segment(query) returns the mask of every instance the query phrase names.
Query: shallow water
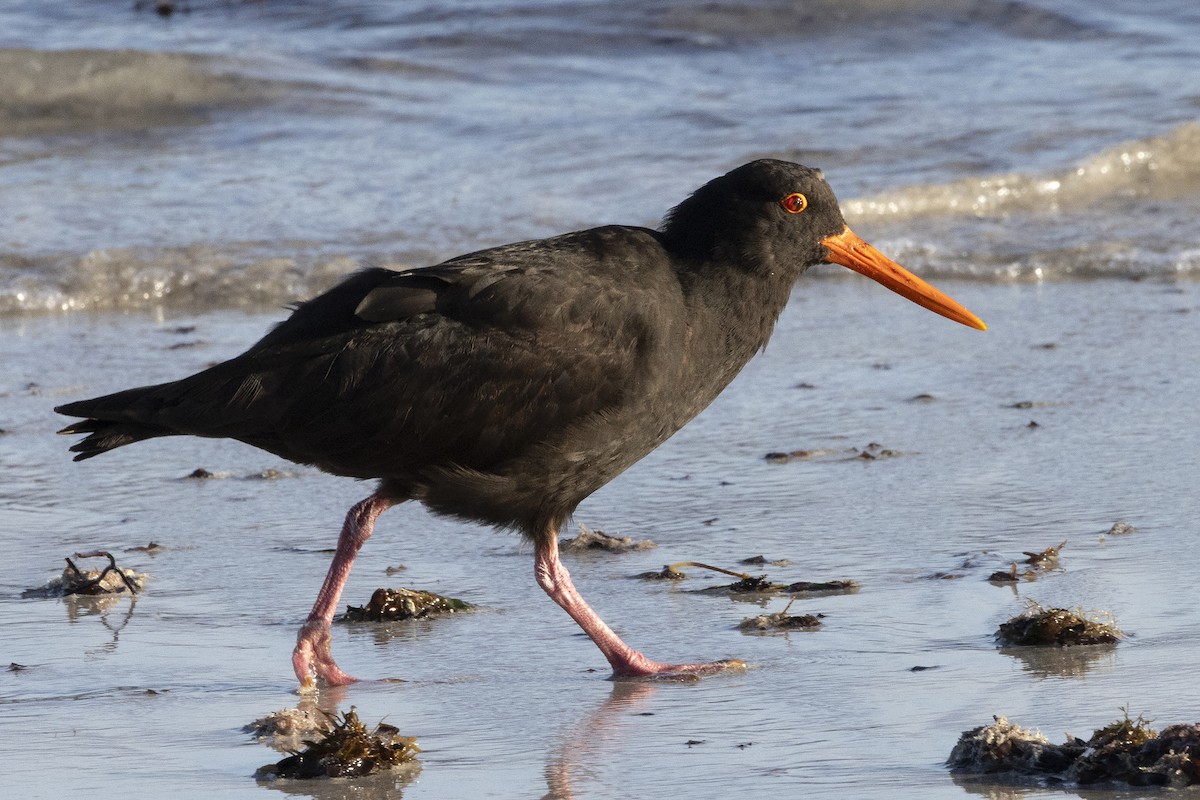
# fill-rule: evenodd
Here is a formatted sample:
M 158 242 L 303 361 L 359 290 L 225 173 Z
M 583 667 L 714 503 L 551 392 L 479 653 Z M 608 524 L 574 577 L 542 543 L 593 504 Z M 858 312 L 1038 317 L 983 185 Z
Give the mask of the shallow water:
M 432 589 L 481 605 L 481 612 L 384 629 L 338 627 L 334 653 L 364 681 L 321 702 L 395 724 L 425 748 L 418 776 L 274 787 L 294 796 L 564 798 L 821 794 L 849 798 L 1021 797 L 1064 792 L 956 783 L 942 765 L 959 733 L 1003 713 L 1058 740 L 1142 711 L 1159 725 L 1200 720 L 1193 680 L 1200 630 L 1194 595 L 1200 440 L 1200 247 L 1200 6 L 1191 0 L 744 2 L 533 0 L 254 2 L 196 0 L 167 20 L 124 0 L 80 4 L 0 3 L 0 541 L 0 659 L 28 667 L 0 673 L 0 740 L 7 797 L 58 797 L 111 789 L 153 797 L 262 796 L 253 769 L 279 757 L 239 729 L 260 715 L 298 702 L 287 654 L 325 572 L 344 510 L 370 490 L 225 441 L 153 441 L 83 464 L 70 463 L 54 404 L 181 375 L 241 351 L 284 312 L 361 263 L 430 263 L 474 248 L 611 222 L 651 225 L 699 184 L 751 158 L 774 155 L 824 168 L 857 232 L 906 265 L 934 278 L 993 327 L 983 335 L 940 320 L 859 279 L 823 267 L 804 279 L 767 352 L 695 423 L 580 508 L 578 523 L 659 542 L 648 553 L 567 558 L 580 588 L 622 635 L 657 659 L 745 658 L 755 668 L 690 685 L 607 682 L 599 654 L 535 586 L 530 549 L 512 536 L 428 516 L 416 505 L 388 512 L 353 573 L 344 601 L 360 605 L 382 584 Z M 697 571 L 678 587 L 627 578 L 684 559 L 727 565 L 759 553 L 793 562 L 767 571 L 775 581 L 857 579 L 859 594 L 798 600 L 792 613 L 826 613 L 821 631 L 757 637 L 734 630 L 744 617 L 781 608 L 692 593 L 724 579 Z M 1029 601 L 1110 611 L 1131 637 L 1115 648 L 1035 654 L 996 651 L 990 635 Z M 101 547 L 152 578 L 137 602 L 93 603 L 19 597 L 59 573 L 66 555 Z M 988 573 L 1066 539 L 1061 570 L 1009 589 L 986 584 Z M 767 451 L 830 450 L 820 458 L 770 464 Z M 872 441 L 901 455 L 871 462 L 853 456 Z M 1138 527 L 1130 536 L 1103 535 L 1117 519 Z M 155 540 L 161 553 L 128 552 Z M 199 466 L 217 478 L 185 480 Z
M 768 351 L 696 422 L 581 507 L 576 520 L 594 528 L 656 540 L 657 550 L 568 558 L 581 590 L 629 641 L 662 659 L 743 657 L 753 669 L 688 685 L 609 682 L 599 653 L 536 588 L 529 549 L 513 536 L 425 515 L 416 505 L 388 512 L 355 568 L 344 601 L 360 605 L 378 585 L 407 585 L 457 596 L 482 606 L 481 612 L 381 629 L 337 626 L 334 654 L 362 678 L 403 678 L 405 683 L 367 682 L 324 696 L 324 703 L 397 725 L 425 748 L 414 783 L 368 782 L 355 796 L 498 797 L 728 796 L 730 791 L 782 796 L 815 791 L 836 797 L 953 797 L 992 791 L 955 782 L 941 765 L 960 732 L 1003 713 L 1058 740 L 1063 730 L 1086 735 L 1128 709 L 1164 724 L 1200 719 L 1194 685 L 1200 618 L 1192 593 L 1200 552 L 1187 544 L 1196 531 L 1200 412 L 1197 408 L 1200 289 L 1195 283 L 1102 281 L 1012 287 L 952 282 L 945 288 L 993 324 L 984 334 L 953 326 L 859 279 L 802 282 Z M 150 442 L 83 464 L 70 464 L 50 406 L 62 400 L 186 372 L 238 351 L 275 317 L 213 311 L 202 315 L 46 316 L 4 321 L 0 522 L 12 543 L 0 587 L 5 659 L 29 668 L 0 674 L 0 750 L 39 754 L 8 763 L 6 785 L 14 797 L 50 797 L 113 785 L 150 796 L 257 796 L 253 769 L 278 757 L 239 729 L 258 716 L 297 702 L 287 654 L 329 561 L 341 515 L 368 487 L 288 465 L 239 444 L 185 439 Z M 793 562 L 766 570 L 774 580 L 857 579 L 859 594 L 798 600 L 791 611 L 827 614 L 820 631 L 755 637 L 733 629 L 744 617 L 784 607 L 783 597 L 759 605 L 691 592 L 724 579 L 698 571 L 678 586 L 629 580 L 632 574 L 691 559 L 728 566 L 759 553 Z M 990 635 L 1029 601 L 1110 611 L 1130 638 L 1114 648 L 1031 653 L 997 651 Z M 101 546 L 153 578 L 142 596 L 104 606 L 18 595 L 58 573 L 65 554 Z M 1065 539 L 1061 570 L 1009 589 L 986 583 L 989 572 Z M 771 450 L 860 448 L 873 441 L 902 455 L 871 461 L 837 455 L 774 465 L 762 457 Z M 351 783 L 280 786 L 288 795 L 349 796 Z M 1130 536 L 1103 536 L 1118 518 L 1138 527 Z M 157 556 L 125 551 L 153 540 L 165 547 Z M 198 466 L 223 477 L 184 480 Z M 384 569 L 402 562 L 408 570 L 390 579 Z

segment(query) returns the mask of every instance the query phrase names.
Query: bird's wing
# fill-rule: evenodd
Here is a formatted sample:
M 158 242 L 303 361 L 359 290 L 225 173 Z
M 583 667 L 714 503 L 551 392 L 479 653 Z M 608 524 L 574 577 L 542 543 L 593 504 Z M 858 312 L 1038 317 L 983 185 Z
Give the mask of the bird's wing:
M 294 460 L 361 477 L 388 476 L 392 470 L 449 464 L 482 470 L 516 456 L 548 435 L 619 406 L 649 378 L 649 358 L 665 335 L 663 305 L 680 293 L 671 273 L 652 257 L 656 239 L 640 229 L 611 228 L 493 249 L 428 268 L 399 272 L 377 269 L 360 272 L 325 294 L 301 306 L 245 354 L 178 383 L 177 395 L 153 422 L 183 433 L 237 438 Z

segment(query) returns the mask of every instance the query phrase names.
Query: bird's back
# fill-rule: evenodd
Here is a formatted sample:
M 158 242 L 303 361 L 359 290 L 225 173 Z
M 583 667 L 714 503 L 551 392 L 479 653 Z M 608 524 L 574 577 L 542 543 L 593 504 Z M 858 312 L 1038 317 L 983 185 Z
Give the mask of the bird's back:
M 486 490 L 465 485 L 497 475 L 508 491 L 516 483 L 543 494 L 546 503 L 574 505 L 652 449 L 699 410 L 680 406 L 689 311 L 674 265 L 652 230 L 614 226 L 481 251 L 429 268 L 399 272 L 375 268 L 357 273 L 328 292 L 304 304 L 244 354 L 182 380 L 61 406 L 60 412 L 90 418 L 66 430 L 92 434 L 75 448 L 84 458 L 144 437 L 179 434 L 233 438 L 338 475 L 383 479 L 439 505 L 438 497 Z M 504 499 L 497 496 L 484 501 L 474 515 L 504 524 Z

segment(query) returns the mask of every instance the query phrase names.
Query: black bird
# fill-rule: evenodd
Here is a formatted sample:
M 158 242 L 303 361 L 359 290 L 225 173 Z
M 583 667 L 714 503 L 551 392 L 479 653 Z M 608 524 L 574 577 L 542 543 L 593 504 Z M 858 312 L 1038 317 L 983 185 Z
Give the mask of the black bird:
M 436 512 L 518 531 L 534 543 L 536 581 L 594 640 L 618 676 L 708 672 L 739 663 L 660 664 L 622 642 L 578 594 L 558 556 L 557 533 L 580 502 L 663 443 L 709 404 L 766 343 L 797 279 L 810 266 L 826 261 L 849 267 L 939 314 L 982 331 L 987 327 L 965 308 L 879 253 L 849 230 L 822 172 L 784 161 L 758 159 L 711 181 L 671 211 L 659 230 L 614 225 L 492 248 L 417 270 L 366 269 L 304 304 L 242 355 L 184 379 L 59 406 L 58 413 L 85 418 L 60 432 L 89 435 L 72 447 L 78 461 L 139 440 L 176 435 L 232 438 L 332 474 L 380 481 L 375 492 L 349 510 L 327 577 L 294 649 L 293 666 L 300 683 L 345 684 L 356 680 L 337 667 L 330 650 L 330 624 L 355 557 L 384 509 L 414 499 Z

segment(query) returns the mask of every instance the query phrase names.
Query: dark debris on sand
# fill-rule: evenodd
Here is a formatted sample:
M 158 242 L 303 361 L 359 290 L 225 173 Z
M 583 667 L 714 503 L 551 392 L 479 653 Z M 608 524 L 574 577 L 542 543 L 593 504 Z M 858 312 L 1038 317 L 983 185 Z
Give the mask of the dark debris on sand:
M 988 576 L 987 580 L 995 584 L 1002 584 L 1015 583 L 1025 580 L 1035 580 L 1038 574 L 1032 570 L 1019 571 L 1018 566 L 1016 562 L 1012 562 L 1010 569 L 997 571 L 992 573 Z
M 472 605 L 461 600 L 436 594 L 428 591 L 403 588 L 391 589 L 381 588 L 374 591 L 367 605 L 362 607 L 347 606 L 343 620 L 351 622 L 404 620 L 452 613 L 473 609 Z
M 815 630 L 821 627 L 824 614 L 787 615 L 784 611 L 766 615 L 759 615 L 745 619 L 738 625 L 738 629 L 744 632 L 770 632 L 796 630 Z
M 824 614 L 788 615 L 788 611 L 796 599 L 794 596 L 781 611 L 770 614 L 762 614 L 752 617 L 745 618 L 738 626 L 739 630 L 749 633 L 761 633 L 796 630 L 815 630 L 821 627 Z
M 833 581 L 801 581 L 786 585 L 783 589 L 783 593 L 800 594 L 856 594 L 861 586 L 855 580 L 835 580 Z
M 898 451 L 886 448 L 875 442 L 871 442 L 853 457 L 862 460 L 872 460 L 896 457 L 904 454 Z
M 637 574 L 633 577 L 644 580 L 663 580 L 678 581 L 686 579 L 687 575 L 670 565 L 665 565 L 661 571 L 650 571 Z
M 966 731 L 960 737 L 946 763 L 956 775 L 986 775 L 995 780 L 1009 779 L 1015 782 L 1027 782 L 1032 779 L 1044 784 L 1090 785 L 1123 783 L 1132 785 L 1180 788 L 1200 783 L 1200 724 L 1176 724 L 1157 732 L 1144 718 L 1130 719 L 1127 712 L 1124 718 L 1095 731 L 1087 741 L 1070 735 L 1063 745 L 1055 745 L 1039 733 L 1021 728 L 1004 717 L 995 717 L 993 724 Z
M 1055 646 L 1113 644 L 1120 641 L 1124 635 L 1113 623 L 1101 619 L 1084 617 L 1081 613 L 1059 608 L 1046 609 L 1034 604 L 1028 610 L 1000 625 L 995 634 L 996 642 L 1002 646 Z
M 243 731 L 252 734 L 257 740 L 277 749 L 293 753 L 297 751 L 304 742 L 306 737 L 327 732 L 332 728 L 333 718 L 316 707 L 295 707 L 278 710 L 259 718 L 243 727 Z
M 791 564 L 790 559 L 779 559 L 771 560 L 760 554 L 742 559 L 739 563 L 745 565 L 757 566 L 768 565 L 779 567 L 785 567 Z
M 1012 561 L 1009 570 L 996 571 L 990 574 L 986 580 L 995 584 L 1007 584 L 1035 580 L 1043 574 L 1061 569 L 1059 557 L 1066 544 L 1066 540 L 1055 546 L 1050 546 L 1040 551 L 1023 551 L 1024 558 L 1020 563 L 1028 566 L 1024 569 L 1020 568 L 1017 561 Z
M 747 576 L 733 583 L 699 589 L 699 593 L 740 595 L 749 594 L 803 594 L 807 595 L 848 594 L 857 593 L 860 587 L 858 583 L 852 580 L 816 581 L 801 581 L 789 584 L 772 583 L 765 574 L 760 576 Z
M 265 468 L 240 477 L 245 480 L 277 480 L 297 477 L 301 474 L 296 471 L 279 470 L 275 468 Z M 202 467 L 198 467 L 182 479 L 199 481 L 231 479 L 237 477 L 228 471 L 214 472 Z
M 351 707 L 340 719 L 332 718 L 328 733 L 318 740 L 305 742 L 306 748 L 276 763 L 261 767 L 256 773 L 257 778 L 290 778 L 307 779 L 325 777 L 359 777 L 414 761 L 420 749 L 413 738 L 400 736 L 397 728 L 382 722 L 371 732 L 359 720 L 355 708 Z
M 1066 546 L 1066 541 L 1062 541 L 1056 546 L 1050 546 L 1041 551 L 1036 552 L 1024 551 L 1023 554 L 1027 557 L 1023 562 L 1039 568 L 1046 568 L 1057 564 L 1061 550 Z
M 636 541 L 631 537 L 621 537 L 609 535 L 603 531 L 592 530 L 581 524 L 580 533 L 577 537 L 560 541 L 560 550 L 565 553 L 577 553 L 591 551 L 601 551 L 617 553 L 621 553 L 651 549 L 657 547 L 656 543 L 648 539 Z
M 737 578 L 736 582 L 702 588 L 694 591 L 700 594 L 750 595 L 758 596 L 780 594 L 852 594 L 859 590 L 859 584 L 852 580 L 839 580 L 818 582 L 802 581 L 786 584 L 773 582 L 765 575 L 753 575 L 700 562 L 686 561 L 667 565 L 660 571 L 645 572 L 632 576 L 639 579 L 680 581 L 688 578 L 682 569 L 688 566 L 717 572 Z M 743 559 L 742 564 L 758 564 L 767 562 L 763 556 Z M 788 564 L 786 560 L 769 563 Z
M 808 450 L 799 449 L 786 452 L 778 451 L 767 452 L 764 457 L 769 463 L 782 464 L 787 463 L 793 460 L 806 460 L 821 456 L 829 455 L 835 451 L 818 449 Z
M 732 576 L 739 580 L 731 583 L 694 590 L 699 594 L 765 595 L 786 593 L 795 594 L 842 594 L 857 593 L 860 584 L 851 580 L 839 580 L 819 582 L 803 581 L 787 584 L 772 582 L 767 575 L 752 575 L 700 562 L 688 561 L 665 565 L 662 571 L 641 573 L 633 577 L 650 580 L 683 580 L 688 576 L 680 570 L 685 567 L 701 568 Z M 741 563 L 756 564 L 766 560 L 761 557 L 746 559 Z
M 748 575 L 732 583 L 718 586 L 704 588 L 698 591 L 705 593 L 731 593 L 735 594 L 752 593 L 773 593 L 782 589 L 782 585 L 772 583 L 766 575 L 752 576 Z
M 111 553 L 104 550 L 86 553 L 74 553 L 73 559 L 98 558 L 108 558 L 109 564 L 102 569 L 80 569 L 70 557 L 65 558 L 66 564 L 61 576 L 40 587 L 23 591 L 21 597 L 56 597 L 76 595 L 106 595 L 127 593 L 135 596 L 144 586 L 148 575 L 119 567 Z
M 844 451 L 828 449 L 801 449 L 789 451 L 773 451 L 765 454 L 763 459 L 774 464 L 785 464 L 795 460 L 810 460 L 835 455 L 842 455 L 841 461 L 853 460 L 868 461 L 895 457 L 905 454 L 898 451 L 884 447 L 876 442 L 871 442 L 861 449 L 852 447 Z

